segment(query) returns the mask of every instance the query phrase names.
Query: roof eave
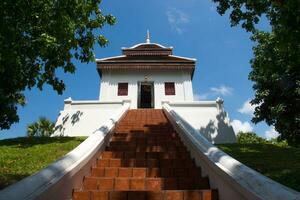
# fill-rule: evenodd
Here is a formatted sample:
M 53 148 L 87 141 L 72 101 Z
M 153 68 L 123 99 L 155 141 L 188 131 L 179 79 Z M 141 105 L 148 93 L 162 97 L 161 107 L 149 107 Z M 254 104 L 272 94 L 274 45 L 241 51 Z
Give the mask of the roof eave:
M 119 55 L 119 56 L 105 57 L 106 58 L 96 59 L 96 61 L 97 63 L 103 61 L 110 59 L 119 58 L 126 57 L 126 55 Z
M 173 55 L 169 55 L 169 57 L 177 58 L 182 59 L 183 59 L 196 62 L 198 60 L 196 58 L 192 58 L 180 56 Z

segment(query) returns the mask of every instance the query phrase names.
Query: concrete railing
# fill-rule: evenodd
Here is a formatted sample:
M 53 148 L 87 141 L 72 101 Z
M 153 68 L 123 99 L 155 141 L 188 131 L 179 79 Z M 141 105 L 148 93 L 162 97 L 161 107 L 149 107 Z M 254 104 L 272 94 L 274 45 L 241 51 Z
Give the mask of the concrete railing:
M 72 198 L 72 192 L 73 188 L 80 188 L 84 176 L 88 174 L 92 165 L 94 164 L 97 158 L 99 150 L 103 150 L 109 139 L 110 134 L 114 128 L 116 124 L 122 117 L 130 107 L 130 101 L 124 101 L 121 109 L 93 133 L 81 144 L 62 158 L 54 162 L 44 169 L 4 189 L 0 193 L 0 200 L 29 200 L 36 199 L 49 200 L 47 199 L 66 200 Z
M 210 181 L 211 187 L 214 189 L 218 189 L 220 200 L 236 199 L 243 200 L 241 199 L 255 200 L 259 199 L 272 200 L 281 200 L 286 199 L 293 200 L 300 199 L 300 193 L 278 183 L 268 178 L 246 166 L 228 155 L 219 149 L 207 140 L 202 135 L 180 116 L 175 112 L 169 104 L 165 102 L 163 108 L 168 117 L 178 132 L 191 153 L 193 158 L 195 158 L 197 165 L 201 167 L 203 176 L 208 176 Z

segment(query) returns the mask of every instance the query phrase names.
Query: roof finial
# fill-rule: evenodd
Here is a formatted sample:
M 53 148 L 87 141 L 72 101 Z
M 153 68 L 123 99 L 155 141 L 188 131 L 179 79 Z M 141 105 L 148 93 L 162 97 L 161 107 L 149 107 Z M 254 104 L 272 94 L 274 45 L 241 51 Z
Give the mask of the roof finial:
M 147 32 L 146 43 L 149 44 L 150 42 L 150 34 L 148 29 Z

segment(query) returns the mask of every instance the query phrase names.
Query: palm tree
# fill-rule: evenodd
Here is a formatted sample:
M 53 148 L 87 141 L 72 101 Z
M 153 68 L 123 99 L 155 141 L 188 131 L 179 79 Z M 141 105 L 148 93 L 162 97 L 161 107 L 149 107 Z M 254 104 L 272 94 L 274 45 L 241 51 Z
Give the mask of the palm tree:
M 34 123 L 28 125 L 27 128 L 27 134 L 30 138 L 31 137 L 38 135 L 39 129 L 38 123 L 34 122 Z
M 32 123 L 27 126 L 27 134 L 29 137 L 36 136 L 48 137 L 52 135 L 54 130 L 55 124 L 51 121 L 48 119 L 44 117 L 40 117 L 38 120 L 38 121 Z
M 38 123 L 39 123 L 40 135 L 41 136 L 51 136 L 51 135 L 53 132 L 55 124 L 51 121 L 48 119 L 44 117 L 40 117 Z

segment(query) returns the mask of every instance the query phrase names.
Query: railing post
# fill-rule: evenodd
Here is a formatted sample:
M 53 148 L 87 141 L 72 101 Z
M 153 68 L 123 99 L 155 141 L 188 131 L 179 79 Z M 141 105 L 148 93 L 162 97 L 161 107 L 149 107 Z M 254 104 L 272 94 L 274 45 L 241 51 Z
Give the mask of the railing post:
M 72 98 L 70 97 L 64 100 L 64 110 L 67 110 L 71 108 L 72 100 Z
M 224 111 L 224 107 L 223 106 L 224 100 L 219 97 L 216 99 L 217 108 L 220 114 L 221 113 Z

